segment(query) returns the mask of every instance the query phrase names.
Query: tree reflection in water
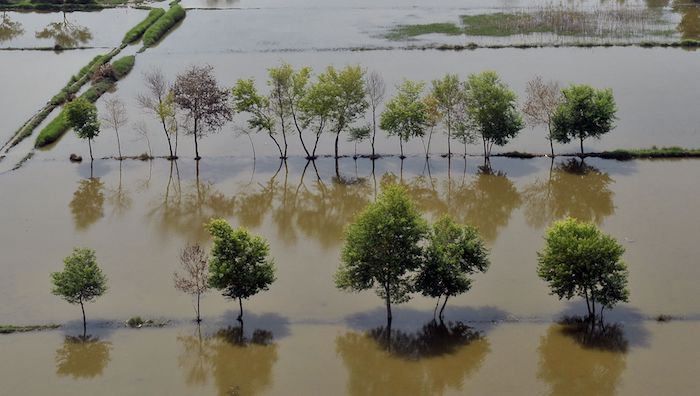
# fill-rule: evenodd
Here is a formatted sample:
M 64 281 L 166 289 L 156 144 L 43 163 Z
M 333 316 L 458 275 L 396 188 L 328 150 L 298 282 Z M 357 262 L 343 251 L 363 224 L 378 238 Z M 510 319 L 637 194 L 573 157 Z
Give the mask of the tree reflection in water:
M 81 180 L 79 183 L 78 189 L 74 192 L 73 197 L 69 204 L 70 209 L 73 216 L 74 223 L 77 230 L 85 230 L 90 226 L 104 216 L 104 183 L 98 178 L 92 178 Z
M 5 11 L 3 11 L 0 17 L 0 43 L 11 40 L 19 35 L 23 34 L 24 30 L 21 23 L 11 20 Z
M 102 375 L 103 372 L 110 360 L 110 354 L 112 347 L 111 343 L 99 340 L 99 338 L 88 335 L 83 335 L 79 336 L 66 336 L 62 345 L 56 352 L 55 362 L 57 375 L 62 377 L 69 376 L 75 379 L 87 379 L 96 377 Z
M 490 350 L 489 342 L 469 327 L 459 322 L 445 324 L 432 321 L 413 334 L 381 327 L 363 333 L 350 332 L 336 338 L 336 350 L 342 359 L 349 372 L 348 393 L 353 395 L 422 394 L 441 395 L 449 390 L 462 391 L 465 380 L 478 371 Z
M 526 187 L 522 193 L 525 203 L 525 218 L 527 223 L 534 228 L 543 228 L 555 220 L 569 216 L 585 221 L 593 222 L 599 225 L 607 217 L 614 213 L 613 193 L 609 187 L 614 181 L 609 175 L 579 159 L 571 159 L 554 167 L 551 171 L 548 179 L 544 181 L 538 180 Z
M 109 203 L 112 205 L 114 213 L 119 216 L 123 214 L 131 207 L 132 201 L 130 194 L 128 189 L 123 188 L 122 179 L 122 165 L 123 161 L 119 161 L 119 175 L 118 184 L 115 189 L 111 189 L 110 194 L 108 198 Z
M 258 329 L 254 330 L 250 337 L 245 337 L 244 326 L 241 321 L 241 325 L 220 330 L 208 337 L 202 337 L 201 330 L 197 329 L 197 334 L 192 336 L 182 336 L 178 338 L 184 349 L 177 361 L 186 373 L 185 379 L 188 386 L 201 386 L 207 383 L 211 375 L 220 395 L 252 395 L 264 392 L 272 386 L 272 368 L 277 360 L 277 346 L 273 342 L 273 335 L 270 331 Z
M 92 34 L 88 28 L 69 21 L 66 15 L 64 11 L 62 21 L 50 23 L 42 30 L 36 32 L 35 37 L 39 39 L 52 39 L 57 47 L 64 48 L 71 48 L 86 43 L 92 39 Z
M 622 327 L 618 325 L 591 324 L 588 320 L 570 319 L 560 324 L 552 325 L 548 330 L 546 335 L 542 337 L 539 348 L 540 359 L 537 377 L 550 384 L 550 395 L 557 396 L 581 394 L 598 395 L 616 395 L 622 372 L 626 369 L 625 355 L 627 344 Z

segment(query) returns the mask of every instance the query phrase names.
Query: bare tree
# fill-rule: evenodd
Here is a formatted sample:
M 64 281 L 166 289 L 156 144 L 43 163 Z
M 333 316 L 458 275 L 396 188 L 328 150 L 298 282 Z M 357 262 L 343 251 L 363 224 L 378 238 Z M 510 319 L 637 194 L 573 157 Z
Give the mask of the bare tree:
M 112 97 L 106 101 L 106 114 L 101 119 L 104 124 L 110 128 L 114 129 L 117 139 L 119 160 L 123 159 L 121 148 L 119 133 L 119 128 L 125 125 L 128 122 L 126 108 L 123 102 L 117 97 Z
M 213 67 L 209 65 L 193 66 L 182 74 L 178 75 L 173 86 L 173 91 L 175 104 L 186 113 L 186 117 L 191 120 L 192 125 L 188 132 L 194 136 L 195 154 L 195 160 L 201 159 L 198 152 L 198 137 L 210 132 L 218 131 L 227 122 L 232 120 L 232 112 L 229 102 L 230 90 L 220 88 L 213 74 Z
M 200 245 L 196 244 L 189 244 L 181 251 L 180 259 L 183 273 L 174 272 L 174 284 L 176 289 L 183 292 L 196 297 L 196 321 L 201 323 L 200 310 L 200 298 L 209 288 L 208 277 L 209 279 L 208 264 L 209 258 L 207 253 Z
M 527 124 L 532 127 L 542 125 L 546 125 L 548 129 L 548 139 L 550 143 L 551 154 L 554 158 L 552 127 L 552 118 L 557 108 L 564 100 L 559 84 L 554 81 L 544 81 L 541 76 L 536 76 L 527 83 L 526 90 L 527 97 L 522 109 Z
M 156 116 L 161 124 L 168 143 L 170 155 L 168 159 L 172 160 L 177 159 L 177 143 L 174 151 L 171 136 L 174 135 L 177 142 L 177 122 L 173 96 L 164 75 L 161 70 L 157 68 L 143 74 L 143 78 L 147 89 L 147 93 L 138 94 L 137 99 L 142 108 Z
M 372 113 L 372 134 L 371 139 L 372 159 L 376 159 L 375 148 L 375 140 L 377 128 L 376 115 L 377 109 L 383 100 L 386 92 L 386 86 L 383 77 L 376 71 L 371 71 L 366 77 L 365 81 L 366 93 Z
M 146 140 L 148 151 L 149 158 L 152 159 L 153 155 L 151 147 L 149 132 L 145 122 L 141 120 L 141 121 L 138 122 L 134 124 L 134 128 L 139 136 L 145 140 Z

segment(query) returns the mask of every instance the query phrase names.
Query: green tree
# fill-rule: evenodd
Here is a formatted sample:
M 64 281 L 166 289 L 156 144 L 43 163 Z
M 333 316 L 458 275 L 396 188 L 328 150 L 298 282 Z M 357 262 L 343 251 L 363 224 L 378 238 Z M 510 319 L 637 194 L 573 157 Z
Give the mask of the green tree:
M 92 140 L 99 135 L 100 129 L 97 113 L 97 109 L 95 105 L 83 97 L 79 97 L 69 103 L 65 106 L 66 118 L 69 124 L 74 130 L 77 136 L 81 139 L 87 139 L 88 141 L 91 160 L 94 160 L 91 145 Z
M 448 156 L 451 156 L 451 143 L 453 126 L 459 110 L 460 104 L 464 99 L 464 95 L 460 87 L 459 76 L 452 74 L 446 74 L 441 80 L 432 80 L 432 90 L 431 94 L 437 102 L 437 107 L 443 121 L 447 129 Z
M 310 68 L 304 67 L 297 71 L 289 64 L 284 63 L 278 67 L 268 69 L 268 85 L 271 91 L 269 97 L 272 113 L 278 118 L 284 144 L 284 156 L 286 159 L 287 149 L 287 141 L 286 137 L 289 124 L 293 123 L 298 133 L 300 141 L 308 159 L 311 157 L 303 137 L 303 125 L 300 119 L 300 104 L 306 93 L 311 72 Z
M 437 298 L 439 303 L 441 297 L 445 297 L 438 317 L 442 320 L 445 307 L 449 298 L 466 292 L 471 289 L 472 281 L 469 276 L 477 272 L 485 272 L 489 266 L 488 250 L 485 245 L 476 228 L 472 226 L 461 226 L 455 223 L 449 216 L 445 215 L 434 224 L 430 233 L 426 249 L 424 262 L 416 278 L 416 289 L 425 296 Z
M 555 295 L 562 299 L 570 299 L 576 296 L 585 298 L 590 319 L 595 322 L 596 312 L 596 303 L 600 303 L 600 312 L 601 318 L 604 309 L 613 307 L 617 302 L 628 302 L 629 293 L 627 286 L 628 271 L 626 265 L 621 259 L 625 249 L 614 238 L 601 232 L 594 224 L 579 221 L 573 218 L 568 218 L 554 223 L 547 231 L 544 249 L 538 253 L 539 262 L 537 270 L 539 277 L 546 281 Z
M 403 143 L 413 137 L 423 137 L 429 121 L 426 103 L 420 98 L 424 87 L 424 83 L 405 80 L 398 88 L 397 94 L 387 103 L 385 108 L 380 117 L 380 127 L 386 131 L 389 136 L 398 136 L 400 141 L 401 159 L 405 158 L 403 150 Z
M 358 66 L 347 66 L 343 69 L 337 71 L 333 66 L 329 66 L 318 78 L 319 82 L 325 84 L 326 90 L 328 108 L 329 120 L 331 124 L 331 131 L 336 135 L 335 142 L 335 159 L 339 158 L 338 146 L 340 134 L 348 129 L 353 123 L 356 120 L 363 115 L 368 106 L 365 95 L 365 90 L 364 71 Z
M 243 312 L 242 301 L 264 290 L 268 290 L 270 285 L 275 281 L 275 271 L 274 262 L 269 256 L 269 243 L 261 237 L 253 235 L 244 228 L 233 229 L 227 221 L 222 219 L 214 219 L 205 226 L 214 240 L 209 267 L 209 285 L 221 291 L 224 296 L 239 301 L 240 313 L 237 320 L 242 321 Z
M 275 117 L 269 98 L 259 94 L 253 79 L 239 79 L 233 89 L 233 110 L 237 113 L 248 112 L 250 116 L 247 121 L 249 127 L 259 132 L 265 131 L 277 147 L 281 158 L 284 158 L 285 154 L 276 137 L 276 124 Z
M 483 140 L 484 157 L 489 158 L 493 145 L 503 146 L 512 138 L 516 136 L 523 127 L 523 122 L 517 108 L 517 99 L 515 93 L 504 83 L 500 79 L 496 72 L 488 71 L 470 75 L 465 85 L 465 94 L 468 118 L 478 136 Z
M 573 84 L 562 91 L 564 101 L 557 108 L 552 119 L 553 129 L 553 138 L 558 142 L 567 143 L 574 139 L 579 139 L 580 143 L 581 154 L 584 154 L 583 142 L 587 137 L 599 138 L 613 129 L 617 108 L 611 89 L 596 89 L 590 86 Z
M 386 304 L 388 327 L 392 320 L 391 304 L 409 301 L 413 286 L 411 273 L 420 267 L 422 260 L 422 249 L 420 244 L 427 232 L 427 226 L 407 194 L 404 187 L 388 184 L 375 202 L 366 207 L 347 228 L 344 245 L 341 254 L 342 263 L 335 275 L 335 283 L 339 289 L 356 292 L 374 288 L 378 296 L 384 300 Z
M 86 332 L 86 318 L 84 306 L 85 302 L 92 302 L 98 297 L 102 296 L 107 290 L 107 279 L 98 266 L 94 250 L 83 248 L 75 248 L 72 254 L 64 259 L 64 271 L 52 273 L 51 276 L 53 286 L 52 290 L 52 294 L 59 296 L 71 304 L 80 304 L 83 317 L 83 324 L 84 336 Z

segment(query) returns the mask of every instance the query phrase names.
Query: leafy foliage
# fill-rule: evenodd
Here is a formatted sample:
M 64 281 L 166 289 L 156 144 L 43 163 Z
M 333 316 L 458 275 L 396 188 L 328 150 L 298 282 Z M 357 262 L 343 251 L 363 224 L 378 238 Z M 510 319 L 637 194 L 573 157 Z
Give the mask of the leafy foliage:
M 64 259 L 64 271 L 52 273 L 51 277 L 53 285 L 52 294 L 59 296 L 71 304 L 81 304 L 86 302 L 90 302 L 101 296 L 107 291 L 106 278 L 98 266 L 94 251 L 86 248 L 76 248 L 71 255 Z
M 185 18 L 186 14 L 185 10 L 179 4 L 175 4 L 166 12 L 147 28 L 143 34 L 143 41 L 144 47 L 151 47 L 160 41 L 161 39 L 176 23 Z
M 400 141 L 401 155 L 403 158 L 403 143 L 414 137 L 422 137 L 425 133 L 428 122 L 427 108 L 425 102 L 421 99 L 424 83 L 406 80 L 398 87 L 397 95 L 387 103 L 385 111 L 380 115 L 380 127 L 388 132 L 388 136 L 398 136 Z
M 275 269 L 273 260 L 269 258 L 269 244 L 261 237 L 252 235 L 244 228 L 233 229 L 229 223 L 222 219 L 215 219 L 205 225 L 214 240 L 209 267 L 209 286 L 221 290 L 223 295 L 232 299 L 246 299 L 264 290 L 268 290 L 270 285 L 275 281 Z
M 537 270 L 539 276 L 549 284 L 553 294 L 557 295 L 560 299 L 570 299 L 577 295 L 586 299 L 589 316 L 596 317 L 595 303 L 599 302 L 601 306 L 601 313 L 603 308 L 612 308 L 617 302 L 628 302 L 629 293 L 627 286 L 628 269 L 621 259 L 625 249 L 610 236 L 602 233 L 594 224 L 581 222 L 573 218 L 569 218 L 554 223 L 547 232 L 545 246 L 542 251 L 538 252 L 539 262 Z
M 97 109 L 95 105 L 83 97 L 79 97 L 65 106 L 65 116 L 68 123 L 74 130 L 79 138 L 91 140 L 98 136 L 100 129 L 99 122 L 97 116 Z
M 617 110 L 612 91 L 608 89 L 599 90 L 587 85 L 579 85 L 573 84 L 562 91 L 565 101 L 559 105 L 552 119 L 553 129 L 552 133 L 554 140 L 563 143 L 567 143 L 574 139 L 580 139 L 581 151 L 583 155 L 583 140 L 591 137 L 599 138 L 614 128 L 615 115 Z

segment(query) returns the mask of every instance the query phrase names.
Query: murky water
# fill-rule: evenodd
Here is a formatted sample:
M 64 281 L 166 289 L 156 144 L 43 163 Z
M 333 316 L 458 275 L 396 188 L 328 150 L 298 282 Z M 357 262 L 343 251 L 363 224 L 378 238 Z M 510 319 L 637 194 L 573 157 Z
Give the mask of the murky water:
M 289 137 L 291 158 L 284 165 L 274 158 L 277 151 L 264 135 L 254 135 L 255 161 L 247 137 L 240 136 L 241 118 L 199 143 L 204 159 L 196 167 L 189 137 L 180 137 L 180 162 L 97 160 L 93 163 L 71 164 L 66 159 L 71 152 L 87 154 L 87 146 L 71 133 L 16 171 L 6 172 L 17 158 L 6 158 L 0 171 L 0 324 L 62 323 L 61 330 L 0 336 L 0 395 L 68 394 L 275 395 L 318 394 L 379 395 L 397 394 L 688 395 L 700 393 L 697 334 L 700 329 L 700 302 L 697 291 L 700 178 L 697 160 L 620 162 L 595 159 L 491 159 L 491 172 L 484 172 L 482 157 L 441 159 L 447 142 L 437 130 L 430 162 L 423 160 L 420 140 L 406 144 L 407 160 L 389 156 L 376 161 L 322 158 L 311 164 L 302 159 L 297 135 Z M 123 150 L 129 156 L 147 151 L 147 144 L 134 132 L 133 123 L 146 120 L 155 155 L 166 153 L 159 129 L 136 105 L 144 71 L 160 66 L 170 79 L 193 63 L 212 63 L 222 84 L 229 86 L 242 76 L 264 80 L 266 68 L 283 61 L 320 70 L 327 65 L 357 64 L 384 74 L 390 96 L 403 77 L 428 81 L 448 73 L 468 74 L 493 68 L 522 96 L 526 81 L 538 73 L 546 78 L 613 88 L 619 107 L 617 128 L 602 140 L 586 142 L 586 150 L 673 145 L 700 147 L 698 53 L 672 49 L 629 48 L 442 51 L 337 51 L 333 48 L 387 44 L 377 33 L 390 26 L 543 4 L 537 0 L 410 2 L 392 0 L 352 2 L 305 0 L 184 1 L 185 6 L 235 8 L 230 10 L 191 10 L 183 24 L 158 46 L 138 55 L 135 70 L 102 100 L 116 94 L 128 104 L 129 127 L 121 131 Z M 478 227 L 491 250 L 491 266 L 467 295 L 450 299 L 444 327 L 431 321 L 435 301 L 419 297 L 394 309 L 394 326 L 388 333 L 381 301 L 371 292 L 346 295 L 332 285 L 345 228 L 357 212 L 374 199 L 384 182 L 402 182 L 429 221 L 445 213 Z M 584 313 L 581 302 L 559 302 L 536 276 L 536 251 L 542 247 L 544 229 L 554 220 L 567 216 L 593 221 L 622 242 L 630 272 L 631 300 L 606 315 L 613 326 L 593 335 L 556 323 L 561 317 Z M 238 327 L 236 305 L 212 291 L 203 298 L 203 326 L 192 325 L 192 300 L 173 289 L 172 280 L 180 249 L 188 242 L 210 243 L 202 223 L 219 216 L 269 239 L 279 279 L 265 292 L 245 302 L 244 328 Z M 0 140 L 5 138 L 64 85 L 70 76 L 102 50 L 62 52 L 0 52 Z M 105 296 L 87 307 L 88 335 L 83 336 L 79 310 L 50 294 L 49 273 L 61 269 L 61 261 L 75 245 L 94 248 L 111 287 Z M 89 46 L 114 46 L 145 11 L 117 9 L 98 13 L 71 13 L 66 16 L 91 29 Z M 23 24 L 25 32 L 1 43 L 5 46 L 52 45 L 36 39 L 33 32 L 63 15 L 6 13 Z M 543 129 L 527 130 L 501 150 L 548 151 Z M 117 146 L 111 130 L 104 130 L 95 143 L 96 157 L 115 155 Z M 122 322 L 135 315 L 169 322 L 165 328 L 127 329 Z M 397 142 L 379 136 L 378 152 L 397 154 Z M 674 10 L 675 1 L 647 1 L 630 4 Z M 696 17 L 689 13 L 682 17 L 692 37 Z M 320 152 L 332 152 L 331 135 L 321 139 Z M 19 157 L 31 148 L 32 138 L 16 149 Z M 341 153 L 353 154 L 354 146 L 342 141 Z M 669 324 L 653 320 L 661 314 L 675 317 Z M 576 150 L 575 146 L 557 146 L 559 152 Z M 479 154 L 479 146 L 467 146 L 466 152 Z

